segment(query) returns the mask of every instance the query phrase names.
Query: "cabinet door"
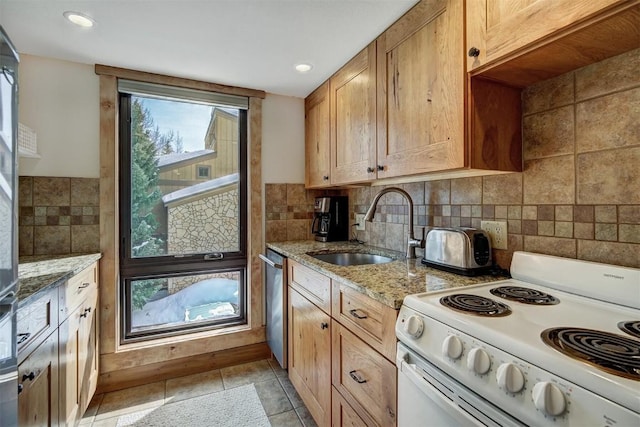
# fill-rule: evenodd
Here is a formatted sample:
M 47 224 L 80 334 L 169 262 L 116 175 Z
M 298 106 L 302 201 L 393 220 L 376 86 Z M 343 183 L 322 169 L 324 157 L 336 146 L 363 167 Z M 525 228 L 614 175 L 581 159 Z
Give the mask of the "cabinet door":
M 499 1 L 483 0 L 467 1 L 466 23 L 467 27 L 467 53 L 472 49 L 477 49 L 477 56 L 467 56 L 467 69 L 471 70 L 509 55 L 558 32 L 593 16 L 612 5 L 620 2 L 616 0 L 503 0 Z
M 59 335 L 60 391 L 59 395 L 60 401 L 60 420 L 68 425 L 74 425 L 81 415 L 81 405 L 79 369 L 81 365 L 80 357 L 82 357 L 81 320 L 84 319 L 79 316 L 83 313 L 84 306 L 80 304 L 59 327 Z
M 383 33 L 377 41 L 378 81 L 377 110 L 378 117 L 377 146 L 378 163 L 384 169 L 378 171 L 378 178 L 384 178 L 460 168 L 465 167 L 464 111 L 465 81 L 463 49 L 463 2 L 459 0 L 426 0 L 418 4 Z
M 368 181 L 376 178 L 376 51 L 374 41 L 345 65 L 330 79 L 331 175 L 331 183 L 335 185 Z
M 289 286 L 289 310 L 288 314 L 289 336 L 289 378 L 316 422 L 320 426 L 329 426 L 331 421 L 331 332 L 330 328 L 331 320 L 329 316 Z
M 99 353 L 97 350 L 97 345 L 99 334 L 99 324 L 97 316 L 98 297 L 96 288 L 88 297 L 86 302 L 83 306 L 83 311 L 79 328 L 79 359 L 81 363 L 79 366 L 80 370 L 78 376 L 80 383 L 80 417 L 87 408 L 95 392 L 97 385 L 99 369 L 98 361 L 99 357 Z
M 330 140 L 329 136 L 330 128 L 329 119 L 330 115 L 329 100 L 329 83 L 327 81 L 305 99 L 305 156 L 306 188 L 313 188 L 325 187 L 330 185 Z M 285 152 L 282 156 L 286 156 Z
M 57 334 L 54 332 L 20 364 L 18 369 L 19 381 L 22 388 L 18 396 L 18 425 L 23 426 L 51 426 L 58 425 L 58 371 Z

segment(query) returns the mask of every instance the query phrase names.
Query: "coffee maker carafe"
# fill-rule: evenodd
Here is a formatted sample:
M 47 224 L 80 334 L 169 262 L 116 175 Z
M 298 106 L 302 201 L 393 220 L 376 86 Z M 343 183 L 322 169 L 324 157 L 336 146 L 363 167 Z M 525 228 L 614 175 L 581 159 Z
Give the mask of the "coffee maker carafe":
M 315 236 L 315 240 L 323 242 L 334 241 L 347 241 L 349 229 L 348 222 L 348 197 L 344 196 L 331 196 L 329 197 L 319 197 L 315 199 L 314 210 L 314 217 L 312 225 L 312 232 Z

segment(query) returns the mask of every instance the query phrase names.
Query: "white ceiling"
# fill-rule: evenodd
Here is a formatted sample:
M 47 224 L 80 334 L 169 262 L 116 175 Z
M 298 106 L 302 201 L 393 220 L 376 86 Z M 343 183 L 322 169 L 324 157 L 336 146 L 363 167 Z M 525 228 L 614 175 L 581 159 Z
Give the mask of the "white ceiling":
M 416 0 L 93 0 L 74 1 L 52 0 L 0 0 L 0 22 L 20 53 L 90 64 L 101 64 L 262 90 L 276 94 L 305 97 L 418 1 Z M 91 30 L 75 26 L 62 17 L 66 10 L 80 11 L 90 16 L 97 22 Z M 303 61 L 313 63 L 314 69 L 306 74 L 299 74 L 293 69 L 294 64 Z

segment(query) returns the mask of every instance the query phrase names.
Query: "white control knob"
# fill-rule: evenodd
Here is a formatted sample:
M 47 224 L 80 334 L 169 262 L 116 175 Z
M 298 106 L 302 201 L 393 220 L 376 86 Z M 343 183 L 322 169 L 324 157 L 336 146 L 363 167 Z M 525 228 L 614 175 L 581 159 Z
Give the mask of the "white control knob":
M 410 315 L 404 324 L 404 331 L 409 335 L 414 338 L 418 338 L 422 335 L 424 328 L 424 322 L 419 316 L 415 315 Z
M 566 404 L 565 397 L 562 391 L 555 385 L 549 382 L 538 382 L 533 388 L 532 395 L 534 404 L 538 409 L 543 411 L 547 414 L 553 416 L 559 416 L 566 410 Z
M 500 388 L 502 388 L 511 393 L 518 393 L 523 389 L 525 380 L 524 375 L 520 369 L 512 363 L 502 363 L 497 370 L 497 382 Z
M 487 352 L 480 348 L 473 348 L 469 353 L 467 357 L 467 365 L 468 369 L 476 373 L 481 375 L 486 374 L 489 370 L 491 366 L 491 361 L 489 356 Z
M 463 350 L 463 346 L 462 341 L 457 337 L 452 335 L 448 335 L 445 339 L 442 346 L 442 354 L 446 357 L 448 357 L 455 360 L 461 357 Z

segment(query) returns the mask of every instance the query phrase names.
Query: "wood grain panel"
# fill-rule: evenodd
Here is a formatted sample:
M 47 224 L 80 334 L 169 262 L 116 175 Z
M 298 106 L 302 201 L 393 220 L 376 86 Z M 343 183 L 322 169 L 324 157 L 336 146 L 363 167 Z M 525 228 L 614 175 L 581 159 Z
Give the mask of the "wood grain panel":
M 322 188 L 330 185 L 330 129 L 329 82 L 327 81 L 320 86 L 305 99 L 305 175 L 306 179 L 305 184 L 306 188 Z
M 359 53 L 330 78 L 330 104 L 331 184 L 336 185 L 368 181 L 375 178 L 376 162 L 376 43 L 374 42 Z
M 332 323 L 332 385 L 354 406 L 360 405 L 377 424 L 391 426 L 396 424 L 396 397 L 397 371 L 395 365 L 391 363 L 348 330 L 337 322 Z
M 151 73 L 121 68 L 99 64 L 95 64 L 95 73 L 102 76 L 111 76 L 123 79 L 153 83 L 216 92 L 234 95 L 261 98 L 265 98 L 265 92 L 260 90 L 251 89 L 224 85 L 196 80 Z
M 119 328 L 119 320 L 117 315 L 119 271 L 119 250 L 118 239 L 119 233 L 118 178 L 119 174 L 118 155 L 118 138 L 117 125 L 118 121 L 117 106 L 117 80 L 114 76 L 102 75 L 100 79 L 100 218 L 99 222 L 100 232 L 100 251 L 102 255 L 100 262 L 100 299 L 101 303 L 99 320 L 101 325 L 102 334 L 100 342 L 100 354 L 114 353 L 117 345 L 117 332 Z
M 48 425 L 52 426 L 64 424 L 64 419 L 59 420 L 58 397 L 59 393 L 58 386 L 58 334 L 53 333 L 26 359 L 18 366 L 18 378 L 23 387 L 22 391 L 18 395 L 18 426 L 38 426 Z
M 378 163 L 384 168 L 378 171 L 378 178 L 387 178 L 465 167 L 464 116 L 465 77 L 462 53 L 463 46 L 463 2 L 457 0 L 421 2 L 394 24 L 377 39 L 378 83 L 377 109 L 378 113 L 377 148 Z
M 398 311 L 379 302 L 334 280 L 332 280 L 332 316 L 381 354 L 394 363 L 396 355 L 396 342 L 395 327 Z
M 328 314 L 331 314 L 331 279 L 294 261 L 289 259 L 287 263 L 288 267 L 288 284 L 306 298 Z
M 352 426 L 355 427 L 378 426 L 378 425 L 365 411 L 359 412 L 349 404 L 345 398 L 334 388 L 332 388 L 332 427 Z
M 289 347 L 288 352 L 288 364 L 289 378 L 316 422 L 320 426 L 329 426 L 331 422 L 331 318 L 325 313 L 292 288 L 288 287 L 289 294 L 288 317 L 288 323 L 289 327 L 288 336 Z
M 250 281 L 247 285 L 249 289 L 248 312 L 249 317 L 248 321 L 252 328 L 263 329 L 263 310 L 264 304 L 262 292 L 262 263 L 257 255 L 263 250 L 264 242 L 262 229 L 263 225 L 262 180 L 261 155 L 262 151 L 262 99 L 253 97 L 249 101 L 248 123 L 249 131 L 248 163 L 249 167 L 248 175 L 250 176 L 249 188 L 247 236 L 249 260 L 247 268 Z
M 470 122 L 472 144 L 469 153 L 469 163 L 472 168 L 508 171 L 523 171 L 521 121 L 522 114 L 521 105 L 521 89 L 496 83 L 485 79 L 473 78 L 470 82 Z

